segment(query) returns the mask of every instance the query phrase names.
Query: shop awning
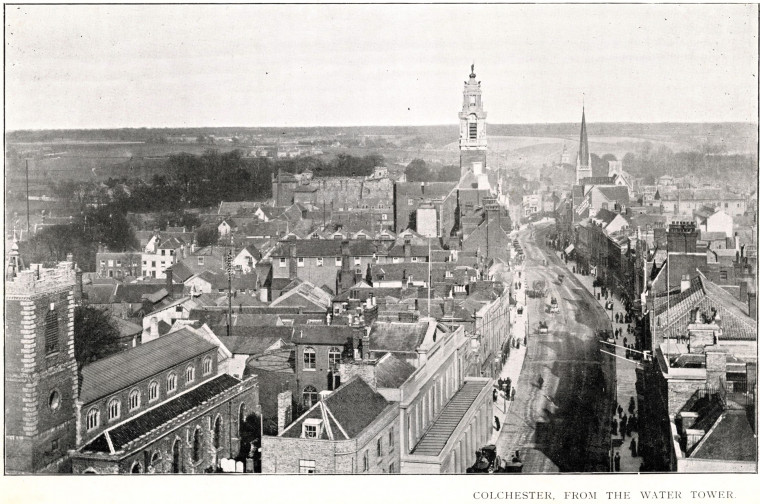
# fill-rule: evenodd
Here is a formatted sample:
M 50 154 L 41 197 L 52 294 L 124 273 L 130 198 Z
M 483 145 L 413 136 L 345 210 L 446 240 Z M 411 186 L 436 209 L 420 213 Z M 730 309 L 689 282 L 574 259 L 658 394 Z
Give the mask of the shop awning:
M 570 254 L 574 249 L 574 245 L 572 244 L 571 244 L 564 250 L 565 254 Z

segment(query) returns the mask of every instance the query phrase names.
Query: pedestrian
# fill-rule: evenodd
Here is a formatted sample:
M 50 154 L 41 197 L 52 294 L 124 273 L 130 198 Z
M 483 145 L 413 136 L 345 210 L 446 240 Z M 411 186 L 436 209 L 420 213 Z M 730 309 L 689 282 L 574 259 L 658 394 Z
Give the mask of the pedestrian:
M 633 414 L 630 419 L 629 422 L 632 426 L 632 430 L 635 431 L 639 430 L 638 429 L 638 417 L 634 414 Z
M 494 403 L 496 403 L 498 398 L 498 392 L 496 388 L 494 388 L 493 391 L 493 395 L 492 399 Z
M 619 315 L 617 312 L 615 315 L 615 322 L 618 323 L 619 321 Z
M 624 438 L 626 433 L 627 421 L 627 415 L 624 414 L 620 422 L 620 436 Z
M 628 408 L 628 410 L 629 414 L 633 414 L 633 413 L 635 410 L 635 401 L 633 397 L 630 397 Z
M 630 420 L 629 420 L 626 426 L 626 434 L 627 436 L 632 437 L 632 424 Z
M 513 387 L 511 393 L 511 401 L 514 401 L 515 399 L 516 391 L 516 387 Z
M 617 410 L 619 419 L 620 418 L 622 418 L 623 410 L 623 408 L 618 404 Z
M 624 347 L 625 345 L 627 348 L 627 337 L 624 337 L 623 340 Z
M 637 451 L 637 447 L 636 440 L 633 438 L 632 438 L 630 443 L 629 448 L 631 451 L 632 457 L 636 457 L 638 456 Z
M 500 421 L 498 417 L 499 416 L 494 416 L 495 428 L 496 431 L 499 431 L 500 429 Z
M 614 468 L 615 472 L 619 472 L 620 471 L 621 459 L 619 452 L 617 450 L 614 459 Z
M 630 351 L 628 347 L 626 345 L 625 350 L 625 357 L 626 359 L 630 359 Z
M 617 420 L 613 415 L 612 422 L 612 434 L 613 436 L 617 436 L 618 432 L 618 424 Z

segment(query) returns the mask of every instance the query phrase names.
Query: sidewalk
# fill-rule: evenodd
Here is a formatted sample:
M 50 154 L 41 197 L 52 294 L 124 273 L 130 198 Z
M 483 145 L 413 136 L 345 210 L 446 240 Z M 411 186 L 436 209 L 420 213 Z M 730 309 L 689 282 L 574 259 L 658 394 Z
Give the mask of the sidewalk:
M 510 317 L 511 323 L 510 336 L 521 343 L 519 348 L 511 347 L 509 356 L 504 364 L 499 376 L 501 379 L 511 378 L 513 388 L 517 385 L 526 355 L 527 348 L 524 344 L 524 340 L 527 330 L 527 308 L 525 304 L 525 285 L 520 289 L 515 289 L 514 293 L 517 300 L 518 305 L 523 307 L 522 315 L 517 315 L 517 308 L 510 307 Z M 506 398 L 504 392 L 499 391 L 499 397 L 494 403 L 494 415 L 499 418 L 500 428 L 504 426 L 512 401 Z M 495 444 L 502 430 L 493 430 L 489 443 Z M 515 284 L 523 280 L 522 276 L 513 278 Z M 515 271 L 523 271 L 522 265 Z
M 635 386 L 637 362 L 625 359 L 625 351 L 622 338 L 627 338 L 629 344 L 633 343 L 635 338 L 632 334 L 627 334 L 626 329 L 628 324 L 615 322 L 613 314 L 625 312 L 622 301 L 616 296 L 610 294 L 610 299 L 606 300 L 603 298 L 597 301 L 603 308 L 606 301 L 612 300 L 614 305 L 612 311 L 604 310 L 612 318 L 611 322 L 613 330 L 621 328 L 622 334 L 614 343 L 620 347 L 608 345 L 605 350 L 616 354 L 616 398 L 619 405 L 623 410 L 623 415 L 630 416 L 628 409 L 630 398 L 634 399 L 634 412 L 638 414 L 637 394 Z M 612 435 L 611 438 L 613 450 L 619 453 L 621 458 L 620 465 L 620 472 L 639 472 L 643 459 L 639 456 L 633 457 L 630 448 L 631 438 L 635 440 L 638 452 L 638 432 L 633 431 L 630 436 Z M 594 291 L 593 284 L 594 277 L 590 275 L 585 276 L 577 274 L 572 275 L 593 295 Z M 568 270 L 572 273 L 575 262 L 569 260 L 566 265 Z M 617 414 L 611 412 L 619 423 L 622 417 Z M 554 251 L 559 256 L 560 252 Z

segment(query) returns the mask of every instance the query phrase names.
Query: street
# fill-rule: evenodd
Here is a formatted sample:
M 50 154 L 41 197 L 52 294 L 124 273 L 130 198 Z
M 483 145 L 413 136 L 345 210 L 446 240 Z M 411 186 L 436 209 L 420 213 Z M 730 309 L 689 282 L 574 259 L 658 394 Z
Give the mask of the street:
M 529 288 L 535 280 L 545 280 L 548 291 L 547 298 L 527 298 L 529 330 L 526 358 L 517 385 L 517 392 L 497 441 L 497 452 L 503 457 L 510 457 L 518 449 L 523 462 L 523 471 L 530 473 L 559 472 L 608 472 L 610 433 L 608 419 L 614 399 L 614 364 L 599 351 L 599 344 L 595 336 L 597 329 L 610 329 L 609 317 L 551 250 L 544 245 L 550 225 L 543 224 L 519 231 L 517 237 L 526 253 L 522 278 L 515 278 Z M 550 314 L 548 300 L 552 295 L 558 299 L 559 314 Z M 549 333 L 538 335 L 538 324 L 542 319 L 548 323 Z M 558 279 L 561 273 L 566 277 L 560 286 Z

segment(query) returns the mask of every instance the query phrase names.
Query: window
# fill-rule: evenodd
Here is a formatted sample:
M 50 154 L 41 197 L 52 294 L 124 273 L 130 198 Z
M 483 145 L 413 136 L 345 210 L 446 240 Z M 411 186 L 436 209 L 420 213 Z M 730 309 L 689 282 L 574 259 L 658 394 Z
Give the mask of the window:
M 48 312 L 45 319 L 45 349 L 47 354 L 58 352 L 59 348 L 59 332 L 57 311 L 55 309 L 53 304 L 51 304 L 51 308 Z
M 342 258 L 340 257 L 336 257 L 335 260 L 335 266 L 338 267 L 342 266 Z
M 155 401 L 159 396 L 159 387 L 158 382 L 154 380 L 149 385 L 149 401 Z
M 366 472 L 369 470 L 369 458 L 368 451 L 365 451 L 363 457 L 363 471 Z
M 241 403 L 239 407 L 238 422 L 238 436 L 241 437 L 242 435 L 243 426 L 245 422 L 246 407 L 245 403 Z
M 408 202 L 408 206 L 413 206 L 414 204 L 414 200 L 413 198 L 409 198 L 407 204 Z
M 140 393 L 138 389 L 135 389 L 130 392 L 129 397 L 129 410 L 131 411 L 139 408 L 140 404 Z
M 279 267 L 283 268 L 286 267 L 286 259 L 284 258 L 280 258 L 279 261 Z
M 388 436 L 389 452 L 392 452 L 394 448 L 394 437 L 393 428 L 390 428 Z
M 121 402 L 116 398 L 114 398 L 109 401 L 108 406 L 108 420 L 110 421 L 118 419 L 120 416 L 120 410 Z
M 154 267 L 155 269 L 156 265 L 156 261 L 151 261 L 151 267 Z
M 193 365 L 189 365 L 186 369 L 185 373 L 185 377 L 186 383 L 191 383 L 194 381 L 195 377 L 195 369 Z
M 317 401 L 317 391 L 315 387 L 309 385 L 304 388 L 303 393 L 303 403 L 305 407 L 309 408 L 314 405 Z
M 60 440 L 56 439 L 51 442 L 51 451 L 53 451 L 54 452 L 59 450 L 59 441 Z
M 53 390 L 50 394 L 49 399 L 49 405 L 50 409 L 54 411 L 58 409 L 60 406 L 60 395 L 58 391 L 57 390 Z
M 167 393 L 175 392 L 177 384 L 176 375 L 176 373 L 175 372 L 171 372 L 167 377 Z
M 106 264 L 106 261 L 105 260 L 101 260 L 100 263 L 101 268 L 105 268 Z
M 357 266 L 361 266 L 361 258 L 359 257 L 355 257 L 354 260 L 354 265 Z
M 306 347 L 303 352 L 303 365 L 304 369 L 315 369 L 315 362 L 316 354 L 314 348 L 310 347 Z
M 199 256 L 197 259 L 199 267 L 204 265 L 204 257 Z
M 388 217 L 387 214 L 382 214 L 381 217 L 382 220 L 387 220 Z
M 170 256 L 174 256 L 174 252 L 176 251 L 173 250 L 169 250 L 169 254 Z
M 341 351 L 339 347 L 330 347 L 328 354 L 328 362 L 330 368 L 336 368 L 341 361 Z
M 160 460 L 161 456 L 160 452 L 157 451 L 152 454 L 150 461 L 150 465 L 155 468 L 158 463 Z
M 316 419 L 306 419 L 303 424 L 302 437 L 307 438 L 312 438 L 316 439 L 320 436 L 322 429 L 322 420 Z
M 147 266 L 147 260 L 143 260 L 142 263 L 144 266 Z
M 91 430 L 98 427 L 100 423 L 100 418 L 99 409 L 93 408 L 88 411 L 87 416 L 87 430 Z
M 112 260 L 108 260 L 108 267 L 113 267 L 114 263 L 114 261 Z
M 201 441 L 200 428 L 196 428 L 194 433 L 193 440 L 193 451 L 192 456 L 194 462 L 198 462 L 201 457 Z
M 377 455 L 378 457 L 382 457 L 382 438 L 378 438 L 377 441 L 377 448 L 376 446 Z
M 213 443 L 214 447 L 218 449 L 221 445 L 222 433 L 222 421 L 220 416 L 218 416 L 214 424 L 213 435 Z
M 302 257 L 298 257 L 297 259 L 297 263 L 298 267 L 303 267 L 304 265 L 304 258 Z
M 181 440 L 177 439 L 174 443 L 172 450 L 172 473 L 179 473 L 183 470 L 182 457 L 182 453 Z
M 299 473 L 304 474 L 312 474 L 316 473 L 316 468 L 314 460 L 308 460 L 301 459 L 299 462 Z
M 473 140 L 478 138 L 477 137 L 477 122 L 470 122 L 469 125 L 469 139 Z
M 469 95 L 469 104 L 471 105 L 475 105 L 476 103 L 476 96 L 474 95 Z
M 166 250 L 162 249 L 161 252 L 161 256 L 165 256 L 166 254 Z
M 720 280 L 727 280 L 728 276 L 728 274 L 726 270 L 721 270 L 720 273 Z
M 322 257 L 318 257 L 316 260 L 316 264 L 318 267 L 322 267 L 323 265 L 323 259 Z
M 418 258 L 416 256 L 412 256 L 411 259 L 412 262 L 418 262 Z
M 395 473 L 395 463 L 391 462 L 389 465 L 389 469 L 388 472 L 391 473 Z
M 206 356 L 203 360 L 203 374 L 206 375 L 212 372 L 212 359 L 210 356 Z

